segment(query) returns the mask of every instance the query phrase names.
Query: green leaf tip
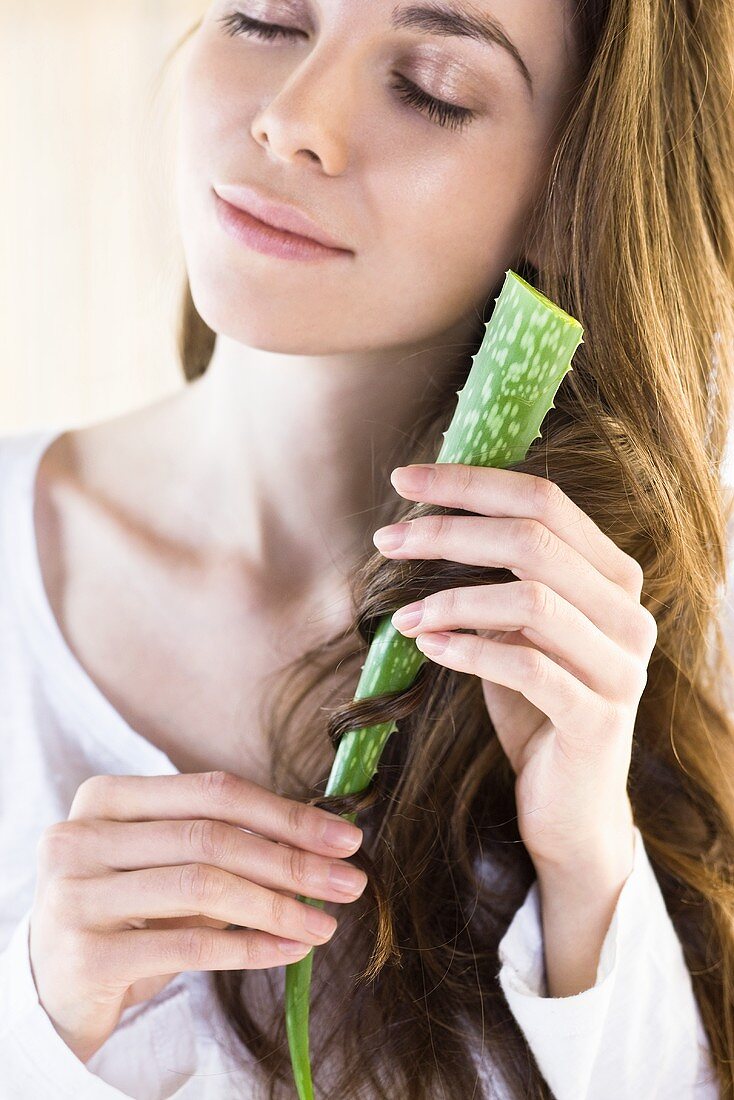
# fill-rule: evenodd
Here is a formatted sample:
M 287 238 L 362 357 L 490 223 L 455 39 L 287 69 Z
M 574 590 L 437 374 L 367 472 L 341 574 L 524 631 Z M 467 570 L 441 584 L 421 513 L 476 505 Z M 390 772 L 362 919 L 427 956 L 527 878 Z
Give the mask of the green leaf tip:
M 553 398 L 564 376 L 571 368 L 571 359 L 582 339 L 583 329 L 579 322 L 510 269 L 506 277 L 480 347 L 472 359 L 472 366 L 462 391 L 462 399 L 446 432 L 437 461 L 505 467 L 523 460 L 545 416 L 554 407 Z

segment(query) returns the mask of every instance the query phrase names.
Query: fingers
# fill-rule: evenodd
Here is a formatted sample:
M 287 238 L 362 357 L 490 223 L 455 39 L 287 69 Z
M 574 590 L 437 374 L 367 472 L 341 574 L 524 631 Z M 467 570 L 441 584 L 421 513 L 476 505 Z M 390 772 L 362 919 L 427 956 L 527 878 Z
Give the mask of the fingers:
M 402 484 L 398 471 L 392 471 L 391 480 L 398 493 L 411 500 L 462 509 L 488 516 L 526 518 L 538 521 L 546 526 L 590 563 L 611 582 L 626 589 L 633 598 L 639 599 L 641 583 L 640 569 L 592 519 L 551 480 L 519 471 L 451 463 L 438 463 L 427 466 L 432 476 L 426 487 L 419 490 Z
M 598 752 L 598 737 L 614 737 L 620 729 L 625 727 L 626 711 L 603 696 L 596 694 L 540 650 L 520 645 L 508 645 L 469 634 L 449 633 L 445 647 L 438 653 L 425 649 L 430 659 L 446 667 L 471 674 L 520 693 L 550 720 L 557 730 L 567 735 L 573 730 L 583 731 L 582 743 L 592 752 Z
M 129 822 L 168 819 L 214 818 L 267 836 L 274 840 L 328 855 L 353 854 L 362 843 L 362 832 L 358 827 L 334 814 L 279 795 L 251 781 L 224 771 L 158 776 L 130 776 L 98 775 L 85 780 L 76 791 L 68 819 L 106 818 Z
M 407 637 L 416 637 L 421 634 L 466 629 L 497 628 L 502 631 L 522 631 L 529 640 L 542 648 L 565 669 L 579 678 L 591 690 L 612 699 L 628 700 L 631 685 L 639 683 L 642 672 L 640 662 L 610 639 L 574 605 L 541 582 L 528 579 L 506 583 L 445 590 L 432 594 L 421 601 L 420 620 L 409 626 L 403 625 L 397 612 L 393 617 L 393 625 Z
M 443 515 L 422 517 L 405 523 L 406 532 L 404 540 L 398 548 L 388 549 L 375 534 L 375 542 L 383 555 L 403 560 L 414 559 L 429 560 L 440 559 L 474 565 L 508 569 L 521 580 L 541 583 L 574 606 L 606 636 L 623 648 L 628 647 L 631 630 L 635 638 L 640 634 L 637 624 L 640 619 L 652 620 L 652 616 L 641 610 L 639 602 L 593 567 L 588 560 L 556 535 L 551 529 L 534 519 L 495 517 L 470 517 Z M 650 623 L 645 621 L 643 628 L 645 638 L 650 635 Z
M 353 900 L 361 894 L 367 883 L 366 874 L 343 859 L 331 858 L 272 841 L 217 820 L 203 819 L 124 823 L 105 819 L 82 819 L 60 823 L 53 828 L 66 836 L 53 854 L 54 866 L 64 868 L 67 874 L 97 876 L 109 871 L 128 871 L 149 868 L 153 861 L 158 865 L 203 863 L 218 867 L 267 888 L 324 900 L 342 901 Z
M 80 927 L 99 930 L 124 930 L 143 916 L 147 918 L 185 917 L 200 914 L 230 923 L 267 932 L 273 936 L 301 941 L 312 945 L 321 944 L 330 938 L 337 926 L 337 920 L 320 908 L 270 890 L 211 865 L 192 863 L 116 873 L 99 877 L 57 878 L 48 904 L 57 910 L 60 921 L 68 922 L 71 915 L 74 924 Z
M 173 972 L 248 969 L 261 969 L 286 965 L 304 957 L 311 949 L 308 944 L 303 943 L 295 954 L 290 950 L 292 943 L 284 948 L 279 937 L 257 930 L 218 930 L 201 926 L 164 930 L 129 930 L 110 937 L 103 937 L 106 966 L 125 981 L 130 982 Z

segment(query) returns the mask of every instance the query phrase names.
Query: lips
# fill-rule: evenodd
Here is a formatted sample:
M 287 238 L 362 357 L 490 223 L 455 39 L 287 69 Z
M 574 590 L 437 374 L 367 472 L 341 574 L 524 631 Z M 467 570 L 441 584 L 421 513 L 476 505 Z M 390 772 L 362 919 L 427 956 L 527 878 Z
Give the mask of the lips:
M 225 201 L 273 227 L 306 237 L 328 247 L 348 251 L 353 251 L 346 245 L 328 233 L 313 219 L 295 206 L 281 202 L 245 185 L 219 184 L 214 187 L 215 192 Z

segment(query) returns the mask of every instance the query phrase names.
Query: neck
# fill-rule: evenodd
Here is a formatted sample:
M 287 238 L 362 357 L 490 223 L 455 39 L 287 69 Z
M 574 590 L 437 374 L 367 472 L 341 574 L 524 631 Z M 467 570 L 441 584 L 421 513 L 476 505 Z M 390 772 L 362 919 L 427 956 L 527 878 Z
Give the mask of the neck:
M 380 523 L 375 514 L 395 494 L 388 478 L 392 467 L 408 462 L 416 444 L 415 425 L 426 411 L 454 398 L 450 385 L 459 363 L 465 363 L 474 348 L 455 331 L 434 346 L 367 353 L 316 357 L 270 353 L 219 337 L 207 373 L 188 386 L 182 398 L 187 485 L 198 500 L 206 501 L 207 522 L 216 534 L 216 546 L 243 558 L 254 575 L 275 586 L 291 584 L 304 591 L 318 588 L 320 577 L 346 575 L 372 546 L 371 535 Z

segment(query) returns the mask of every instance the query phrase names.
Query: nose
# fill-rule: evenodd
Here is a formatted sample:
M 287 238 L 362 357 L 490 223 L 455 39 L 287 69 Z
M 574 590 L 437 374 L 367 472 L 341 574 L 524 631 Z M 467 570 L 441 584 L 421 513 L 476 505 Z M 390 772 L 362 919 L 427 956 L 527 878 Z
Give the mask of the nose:
M 268 149 L 274 158 L 289 161 L 300 157 L 319 163 L 326 175 L 341 175 L 348 165 L 350 144 L 353 137 L 353 116 L 356 100 L 356 81 L 353 58 L 349 60 L 343 49 L 333 50 L 331 61 L 325 50 L 315 49 L 294 68 L 281 87 L 253 119 L 251 133 L 256 141 Z

